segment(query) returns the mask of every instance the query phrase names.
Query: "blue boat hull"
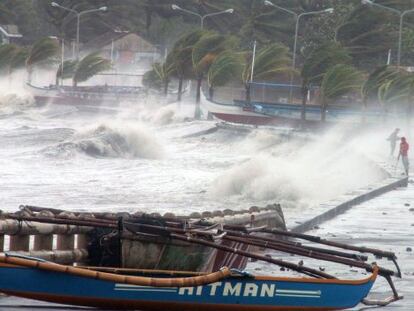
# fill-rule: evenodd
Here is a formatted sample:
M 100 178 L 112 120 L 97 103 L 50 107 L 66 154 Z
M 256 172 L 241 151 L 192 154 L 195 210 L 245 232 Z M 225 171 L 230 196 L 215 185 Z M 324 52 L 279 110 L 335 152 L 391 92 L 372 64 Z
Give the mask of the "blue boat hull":
M 169 287 L 152 287 L 123 284 L 63 273 L 23 267 L 7 264 L 0 264 L 0 291 L 10 295 L 66 304 L 119 309 L 162 310 L 198 311 L 239 310 L 251 311 L 260 310 L 339 310 L 353 307 L 361 301 L 369 292 L 376 278 L 376 273 L 367 279 L 355 281 L 347 281 L 306 278 L 284 278 L 237 276 L 230 277 L 218 282 L 202 286 L 185 288 Z

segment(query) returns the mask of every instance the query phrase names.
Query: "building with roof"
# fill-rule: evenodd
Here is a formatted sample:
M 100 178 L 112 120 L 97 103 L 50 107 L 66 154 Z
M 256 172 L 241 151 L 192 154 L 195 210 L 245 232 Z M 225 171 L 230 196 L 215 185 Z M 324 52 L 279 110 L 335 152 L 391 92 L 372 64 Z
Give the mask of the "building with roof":
M 0 38 L 1 42 L 0 43 L 3 44 L 11 43 L 18 39 L 22 37 L 23 36 L 19 33 L 18 28 L 16 25 L 0 25 Z
M 112 60 L 115 68 L 120 71 L 130 72 L 149 69 L 154 62 L 159 61 L 162 56 L 160 50 L 154 45 L 135 33 L 111 31 L 92 40 L 83 46 L 82 50 L 91 52 L 92 51 L 100 51 L 103 56 Z

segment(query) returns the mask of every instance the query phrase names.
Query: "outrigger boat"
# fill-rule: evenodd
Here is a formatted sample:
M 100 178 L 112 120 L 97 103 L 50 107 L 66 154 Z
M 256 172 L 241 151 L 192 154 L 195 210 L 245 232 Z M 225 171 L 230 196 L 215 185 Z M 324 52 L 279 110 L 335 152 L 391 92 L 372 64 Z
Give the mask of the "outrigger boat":
M 205 274 L 159 271 L 147 271 L 115 269 L 110 272 L 105 272 L 92 268 L 80 268 L 61 265 L 30 258 L 23 258 L 7 254 L 0 257 L 0 288 L 2 292 L 11 295 L 64 304 L 119 309 L 199 311 L 224 310 L 228 311 L 253 310 L 339 310 L 353 307 L 362 301 L 368 294 L 378 274 L 378 268 L 374 266 L 374 273 L 365 280 L 347 281 L 332 279 L 300 278 L 286 278 L 254 276 L 244 272 L 224 268 L 217 272 Z
M 253 275 L 240 270 L 225 267 L 213 273 L 130 269 L 119 267 L 115 268 L 63 265 L 23 255 L 6 252 L 0 256 L 0 292 L 15 296 L 65 304 L 117 309 L 201 311 L 229 311 L 318 310 L 341 310 L 353 307 L 359 303 L 370 305 L 385 305 L 402 298 L 398 294 L 391 277 L 402 277 L 394 253 L 370 248 L 354 246 L 326 240 L 319 237 L 263 227 L 255 227 L 231 225 L 217 225 L 202 221 L 183 226 L 177 221 L 160 222 L 158 217 L 147 217 L 138 221 L 134 219 L 101 222 L 99 226 L 117 225 L 118 233 L 114 232 L 121 239 L 129 239 L 158 236 L 174 241 L 184 241 L 188 243 L 210 247 L 221 251 L 271 263 L 306 275 L 306 277 L 278 277 Z M 357 280 L 341 280 L 323 271 L 266 256 L 259 252 L 257 248 L 264 248 L 341 264 L 363 269 L 371 273 L 368 278 Z M 366 298 L 378 275 L 384 277 L 392 289 L 393 295 L 385 300 L 371 300 Z M 364 254 L 371 254 L 377 257 L 383 257 L 393 261 L 396 267 L 396 271 L 366 263 L 368 256 Z M 304 240 L 330 246 L 328 249 L 300 244 L 297 239 Z M 236 242 L 253 248 L 239 248 L 228 246 L 224 242 Z M 348 251 L 335 250 L 331 247 L 344 249 Z

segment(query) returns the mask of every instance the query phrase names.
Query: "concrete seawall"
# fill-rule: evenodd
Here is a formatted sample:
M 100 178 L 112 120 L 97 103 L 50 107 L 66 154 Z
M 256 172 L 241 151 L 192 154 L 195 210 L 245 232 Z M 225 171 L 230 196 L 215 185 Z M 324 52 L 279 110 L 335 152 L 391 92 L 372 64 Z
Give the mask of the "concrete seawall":
M 357 195 L 337 204 L 326 204 L 321 212 L 316 216 L 295 222 L 299 223 L 290 228 L 291 231 L 299 233 L 303 233 L 312 229 L 319 225 L 336 217 L 339 215 L 344 213 L 353 207 L 393 190 L 399 187 L 406 187 L 408 184 L 408 177 L 400 178 L 401 179 L 391 177 L 384 180 L 381 184 L 373 186 L 374 188 L 369 187 L 365 190 L 363 189 L 357 192 Z

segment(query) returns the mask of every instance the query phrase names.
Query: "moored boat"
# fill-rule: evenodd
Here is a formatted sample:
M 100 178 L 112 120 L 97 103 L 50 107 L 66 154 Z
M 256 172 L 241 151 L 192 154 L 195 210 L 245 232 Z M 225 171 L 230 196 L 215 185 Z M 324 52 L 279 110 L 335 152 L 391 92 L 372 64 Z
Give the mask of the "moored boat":
M 202 105 L 217 118 L 226 122 L 259 126 L 267 125 L 288 127 L 295 128 L 301 126 L 308 128 L 319 128 L 339 122 L 346 123 L 360 123 L 362 119 L 371 122 L 377 122 L 384 119 L 384 112 L 377 109 L 372 109 L 369 111 L 349 107 L 333 106 L 329 108 L 326 114 L 326 122 L 321 121 L 321 105 L 307 105 L 305 109 L 306 113 L 306 120 L 302 122 L 301 118 L 302 106 L 297 104 L 252 102 L 249 104 L 240 100 L 235 100 L 231 103 L 221 103 L 209 100 L 204 96 L 202 96 Z
M 309 278 L 297 278 L 254 276 L 244 272 L 225 268 L 220 271 L 208 274 L 177 272 L 122 269 L 81 268 L 61 265 L 30 258 L 7 254 L 0 257 L 0 291 L 9 295 L 65 304 L 119 309 L 162 310 L 238 311 L 243 310 L 340 310 L 350 308 L 363 301 L 368 294 L 378 274 L 378 268 L 374 265 L 372 275 L 367 278 L 359 280 L 348 280 Z
M 27 83 L 27 87 L 29 91 L 33 96 L 37 104 L 45 104 L 49 103 L 75 105 L 98 105 L 103 103 L 112 104 L 119 104 L 119 102 L 137 102 L 140 95 L 144 94 L 144 90 L 142 87 L 120 86 L 111 86 L 107 85 L 99 86 L 80 86 L 76 87 L 68 86 L 61 86 L 51 85 L 48 87 L 40 87 Z

